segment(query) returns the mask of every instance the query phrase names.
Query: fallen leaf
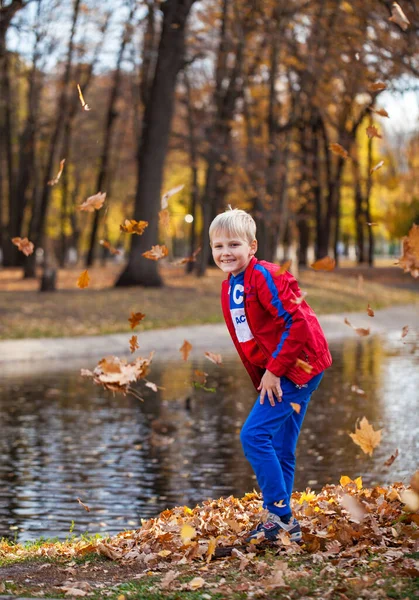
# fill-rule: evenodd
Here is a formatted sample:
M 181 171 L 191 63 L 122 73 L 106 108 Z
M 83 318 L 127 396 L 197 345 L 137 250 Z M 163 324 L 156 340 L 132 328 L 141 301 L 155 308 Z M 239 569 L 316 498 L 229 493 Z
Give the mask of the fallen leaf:
M 356 444 L 360 446 L 363 451 L 364 452 L 369 455 L 372 456 L 374 448 L 376 448 L 381 442 L 381 436 L 382 430 L 375 431 L 366 418 L 367 417 L 363 417 L 358 425 L 358 422 L 355 429 L 355 433 L 351 433 L 349 434 L 352 439 Z
M 370 170 L 370 174 L 371 174 L 380 169 L 384 165 L 384 161 L 382 160 L 373 167 Z
M 362 479 L 363 478 L 359 477 L 354 480 L 347 476 L 344 475 L 340 477 L 340 481 L 339 482 L 342 487 L 343 487 L 351 483 L 355 484 L 358 490 L 362 490 Z
M 280 265 L 278 270 L 273 273 L 274 276 L 278 276 L 285 273 L 287 271 L 288 271 L 290 266 L 292 262 L 293 261 L 289 260 Z
M 156 261 L 165 257 L 168 255 L 168 250 L 166 246 L 165 245 L 159 246 L 161 245 L 154 245 L 156 246 L 152 246 L 151 250 L 147 251 L 141 254 L 145 257 L 145 258 Z
M 201 588 L 206 584 L 205 580 L 201 577 L 194 577 L 188 584 L 188 588 L 193 591 Z
M 415 278 L 419 277 L 419 225 L 413 224 L 407 236 L 402 239 L 403 247 L 403 255 L 398 259 L 398 264 L 405 272 L 409 272 Z
M 119 255 L 121 254 L 121 250 L 115 248 L 111 245 L 109 241 L 104 240 L 100 240 L 100 245 L 101 245 L 109 250 L 112 255 Z
M 327 256 L 316 261 L 312 264 L 309 266 L 315 270 L 320 270 L 331 271 L 335 268 L 335 264 L 336 264 L 335 260 Z
M 142 221 L 130 220 L 126 219 L 124 224 L 120 225 L 120 231 L 125 233 L 141 235 L 143 234 L 145 229 L 148 225 L 148 222 Z
M 346 159 L 349 158 L 349 154 L 345 148 L 339 144 L 337 143 L 331 143 L 330 145 L 329 143 L 329 148 L 332 152 L 333 153 L 342 157 Z
M 376 137 L 382 139 L 382 137 L 375 126 L 371 125 L 366 128 L 366 132 L 369 139 Z
M 80 275 L 77 281 L 77 286 L 82 289 L 88 287 L 90 280 L 90 278 L 88 274 L 88 270 L 84 270 Z
M 208 544 L 208 548 L 206 554 L 206 560 L 208 564 L 210 562 L 212 557 L 215 553 L 215 552 L 217 545 L 217 538 L 211 537 Z
M 183 359 L 185 362 L 188 358 L 193 346 L 186 340 L 185 339 L 182 345 L 179 349 L 179 350 L 182 354 Z
M 164 194 L 161 199 L 161 209 L 167 209 L 168 205 L 168 199 L 172 196 L 180 191 L 184 188 L 184 184 L 183 184 L 173 188 Z
M 362 504 L 353 496 L 349 494 L 344 494 L 341 499 L 341 503 L 344 509 L 350 514 L 352 518 L 359 522 L 363 520 L 366 514 L 366 511 Z
M 85 504 L 82 502 L 80 498 L 77 498 L 78 503 L 88 512 L 90 512 L 90 508 Z
M 410 512 L 415 512 L 419 510 L 419 494 L 413 490 L 403 490 L 400 494 L 400 498 Z
M 183 544 L 185 544 L 189 543 L 192 539 L 196 537 L 196 532 L 195 528 L 188 524 L 184 524 L 181 529 L 180 534 L 181 539 Z
M 210 352 L 206 352 L 204 353 L 207 359 L 216 364 L 222 364 L 222 358 L 221 354 L 217 354 Z
M 368 316 L 373 317 L 375 316 L 374 310 L 371 307 L 369 303 L 368 302 L 367 311 Z
M 173 570 L 169 570 L 165 575 L 162 580 L 160 584 L 160 588 L 167 589 L 171 584 L 180 574 L 180 572 L 177 572 Z
M 388 467 L 392 465 L 396 458 L 398 457 L 399 453 L 398 449 L 396 449 L 395 453 L 392 455 L 391 455 L 389 459 L 388 459 L 384 462 L 384 466 Z
M 77 86 L 79 97 L 82 107 L 85 111 L 89 111 L 91 109 L 85 101 L 79 84 L 77 84 Z
M 64 168 L 65 160 L 67 159 L 63 159 L 60 161 L 60 165 L 58 173 L 57 173 L 56 177 L 49 181 L 48 180 L 48 185 L 53 186 L 57 184 L 61 177 Z
M 130 324 L 131 329 L 133 329 L 144 319 L 146 315 L 140 312 L 131 312 L 131 316 L 127 319 Z
M 23 238 L 17 237 L 15 237 L 11 239 L 12 243 L 17 246 L 20 251 L 27 256 L 31 255 L 33 253 L 34 249 L 34 245 L 33 243 L 29 241 L 27 237 Z
M 100 209 L 103 205 L 105 201 L 106 197 L 106 192 L 103 193 L 99 192 L 94 195 L 87 198 L 87 200 L 77 207 L 79 211 L 93 212 Z
M 295 299 L 291 299 L 291 302 L 297 305 L 300 305 L 303 301 L 307 295 L 307 292 L 303 291 L 302 291 L 300 296 Z
M 138 339 L 136 335 L 134 335 L 130 338 L 129 342 L 130 346 L 130 352 L 133 353 L 139 348 Z
M 380 91 L 381 91 L 387 88 L 387 84 L 386 84 L 382 82 L 374 82 L 376 83 L 371 83 L 368 87 L 369 90 L 373 92 Z
M 409 28 L 410 22 L 397 2 L 393 2 L 391 10 L 391 16 L 388 20 L 397 24 L 404 32 Z

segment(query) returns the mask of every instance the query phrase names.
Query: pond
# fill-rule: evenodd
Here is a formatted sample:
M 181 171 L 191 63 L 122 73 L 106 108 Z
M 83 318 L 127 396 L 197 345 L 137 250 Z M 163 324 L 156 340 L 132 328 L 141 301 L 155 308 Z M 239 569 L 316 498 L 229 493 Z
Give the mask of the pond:
M 4 377 L 0 386 L 0 537 L 24 541 L 44 536 L 64 538 L 72 533 L 113 533 L 139 527 L 142 519 L 154 516 L 162 510 L 179 504 L 191 506 L 208 498 L 232 494 L 240 496 L 258 486 L 242 451 L 238 433 L 256 397 L 251 383 L 235 355 L 225 355 L 223 365 L 217 366 L 202 358 L 187 361 L 154 361 L 149 379 L 162 388 L 156 393 L 140 384 L 138 388 L 144 403 L 131 396 L 113 395 L 79 376 L 79 369 L 43 372 L 38 375 Z M 335 362 L 311 401 L 299 440 L 295 488 L 319 490 L 325 483 L 337 483 L 342 473 L 354 478 L 361 475 L 366 486 L 401 481 L 407 483 L 416 469 L 419 441 L 419 378 L 417 341 L 404 342 L 398 334 L 390 337 L 348 338 L 330 345 Z M 356 421 L 365 415 L 376 430 L 383 429 L 381 444 L 369 458 L 347 435 L 354 431 Z M 215 394 L 191 387 L 194 369 L 204 370 L 209 374 L 207 386 L 216 388 Z M 383 464 L 397 449 L 400 454 L 390 468 Z M 86 358 L 81 366 L 91 369 L 96 362 Z M 78 502 L 78 498 L 90 508 L 90 513 Z

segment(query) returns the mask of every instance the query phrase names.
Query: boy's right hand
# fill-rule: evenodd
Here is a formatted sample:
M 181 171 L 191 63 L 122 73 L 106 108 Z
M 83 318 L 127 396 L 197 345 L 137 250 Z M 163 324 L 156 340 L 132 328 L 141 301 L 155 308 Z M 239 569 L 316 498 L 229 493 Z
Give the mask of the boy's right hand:
M 279 403 L 282 401 L 282 391 L 280 383 L 280 378 L 268 370 L 266 370 L 257 389 L 260 391 L 260 404 L 264 404 L 264 399 L 267 394 L 271 406 L 275 406 L 275 396 Z

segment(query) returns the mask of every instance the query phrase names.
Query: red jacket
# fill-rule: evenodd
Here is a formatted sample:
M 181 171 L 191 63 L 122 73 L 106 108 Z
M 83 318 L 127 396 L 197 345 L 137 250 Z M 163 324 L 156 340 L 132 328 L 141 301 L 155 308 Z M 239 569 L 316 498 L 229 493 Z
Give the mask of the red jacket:
M 332 359 L 325 336 L 314 312 L 304 299 L 299 305 L 292 301 L 302 295 L 296 280 L 289 272 L 277 275 L 278 265 L 263 261 L 259 261 L 253 257 L 245 271 L 244 282 L 244 305 L 247 322 L 257 344 L 266 357 L 265 368 L 280 377 L 285 376 L 297 384 L 302 385 L 331 365 Z M 244 353 L 243 349 L 237 338 L 230 311 L 229 293 L 229 278 L 222 283 L 221 298 L 224 317 L 231 336 L 242 361 L 257 389 L 264 373 L 264 369 L 251 363 Z M 297 357 L 313 366 L 312 371 L 308 373 L 296 364 Z

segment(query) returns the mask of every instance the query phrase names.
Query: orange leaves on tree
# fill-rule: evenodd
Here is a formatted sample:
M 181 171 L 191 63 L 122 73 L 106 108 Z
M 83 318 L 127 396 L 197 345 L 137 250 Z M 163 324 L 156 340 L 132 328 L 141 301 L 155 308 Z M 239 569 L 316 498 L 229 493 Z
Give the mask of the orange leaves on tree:
M 48 185 L 53 186 L 57 184 L 60 179 L 64 168 L 65 160 L 66 159 L 62 159 L 60 162 L 60 165 L 59 170 L 56 176 L 56 177 L 49 181 L 48 180 Z
M 101 245 L 109 250 L 112 255 L 117 255 L 121 254 L 121 251 L 120 250 L 113 247 L 109 241 L 105 240 L 100 240 L 100 245 Z
M 368 316 L 373 317 L 375 316 L 374 310 L 371 307 L 369 303 L 368 302 L 367 311 Z
M 404 31 L 408 29 L 410 22 L 400 6 L 397 2 L 393 2 L 391 10 L 391 16 L 388 20 L 396 24 Z
M 130 352 L 133 353 L 139 348 L 138 339 L 136 335 L 134 335 L 130 338 L 129 342 L 130 346 Z
M 379 133 L 377 129 L 374 125 L 371 125 L 366 128 L 366 132 L 369 139 L 376 137 L 382 139 L 382 137 Z
M 350 321 L 346 318 L 344 319 L 344 323 L 353 329 L 356 333 L 358 335 L 362 337 L 368 336 L 370 333 L 370 328 L 362 328 L 353 326 Z
M 371 174 L 380 169 L 381 169 L 384 164 L 384 161 L 382 160 L 373 167 L 370 170 L 370 174 Z
M 221 354 L 217 354 L 210 352 L 205 352 L 205 357 L 212 362 L 219 365 L 223 363 Z
M 79 84 L 77 84 L 77 88 L 81 105 L 82 107 L 85 111 L 89 111 L 91 110 L 89 106 L 85 101 Z
M 326 256 L 314 262 L 314 263 L 310 265 L 314 270 L 318 270 L 331 271 L 335 268 L 336 263 L 334 259 L 328 256 Z
M 164 245 L 154 245 L 156 246 L 152 246 L 151 250 L 142 253 L 142 257 L 143 256 L 147 259 L 156 261 L 161 259 L 167 256 L 168 254 L 168 250 L 166 246 Z
M 145 229 L 148 225 L 148 221 L 142 221 L 130 220 L 126 219 L 124 224 L 120 225 L 120 231 L 125 233 L 141 235 L 143 234 Z
M 88 275 L 88 270 L 84 270 L 80 275 L 77 281 L 77 286 L 81 289 L 88 287 L 90 280 L 89 273 Z
M 343 157 L 344 159 L 348 159 L 349 158 L 349 154 L 347 150 L 344 147 L 337 143 L 331 143 L 330 145 L 329 143 L 329 148 L 333 154 Z
M 24 253 L 26 257 L 32 254 L 34 250 L 34 246 L 33 242 L 30 242 L 27 237 L 23 238 L 17 237 L 15 237 L 11 239 L 12 243 L 17 246 L 19 250 Z
M 153 352 L 148 358 L 138 357 L 134 362 L 130 363 L 115 356 L 109 356 L 100 360 L 93 372 L 86 369 L 81 369 L 81 375 L 85 377 L 91 377 L 96 384 L 101 385 L 106 389 L 115 392 L 120 392 L 124 394 L 130 393 L 135 396 L 138 397 L 129 385 L 135 382 L 147 375 L 152 360 Z
M 301 359 L 297 358 L 295 364 L 295 366 L 300 368 L 304 371 L 309 374 L 312 372 L 313 368 L 313 366 Z
M 381 442 L 381 434 L 382 430 L 375 431 L 366 418 L 367 417 L 363 417 L 360 422 L 356 424 L 355 433 L 351 433 L 349 434 L 352 439 L 356 444 L 360 446 L 363 451 L 364 452 L 372 457 L 373 451 Z
M 131 311 L 131 315 L 128 319 L 131 329 L 133 329 L 144 319 L 146 315 L 140 312 L 135 313 Z
M 188 358 L 193 346 L 186 340 L 185 339 L 182 345 L 179 349 L 179 350 L 182 354 L 183 359 L 185 362 Z
M 79 211 L 93 212 L 100 209 L 103 205 L 105 201 L 106 197 L 106 192 L 103 193 L 99 192 L 94 195 L 87 198 L 82 204 L 77 207 Z
M 399 259 L 397 264 L 406 272 L 408 272 L 415 278 L 419 277 L 419 225 L 413 224 L 407 236 L 404 237 L 402 241 L 403 245 L 403 254 Z
M 80 498 L 77 498 L 78 503 L 88 512 L 90 512 L 90 508 L 84 503 L 82 502 Z
M 384 90 L 387 88 L 387 84 L 379 81 L 380 82 L 375 82 L 370 84 L 368 87 L 369 91 L 375 92 Z
M 170 197 L 182 190 L 184 188 L 184 184 L 175 187 L 170 190 L 163 195 L 161 199 L 161 209 L 163 210 L 167 209 L 168 205 L 168 201 Z

